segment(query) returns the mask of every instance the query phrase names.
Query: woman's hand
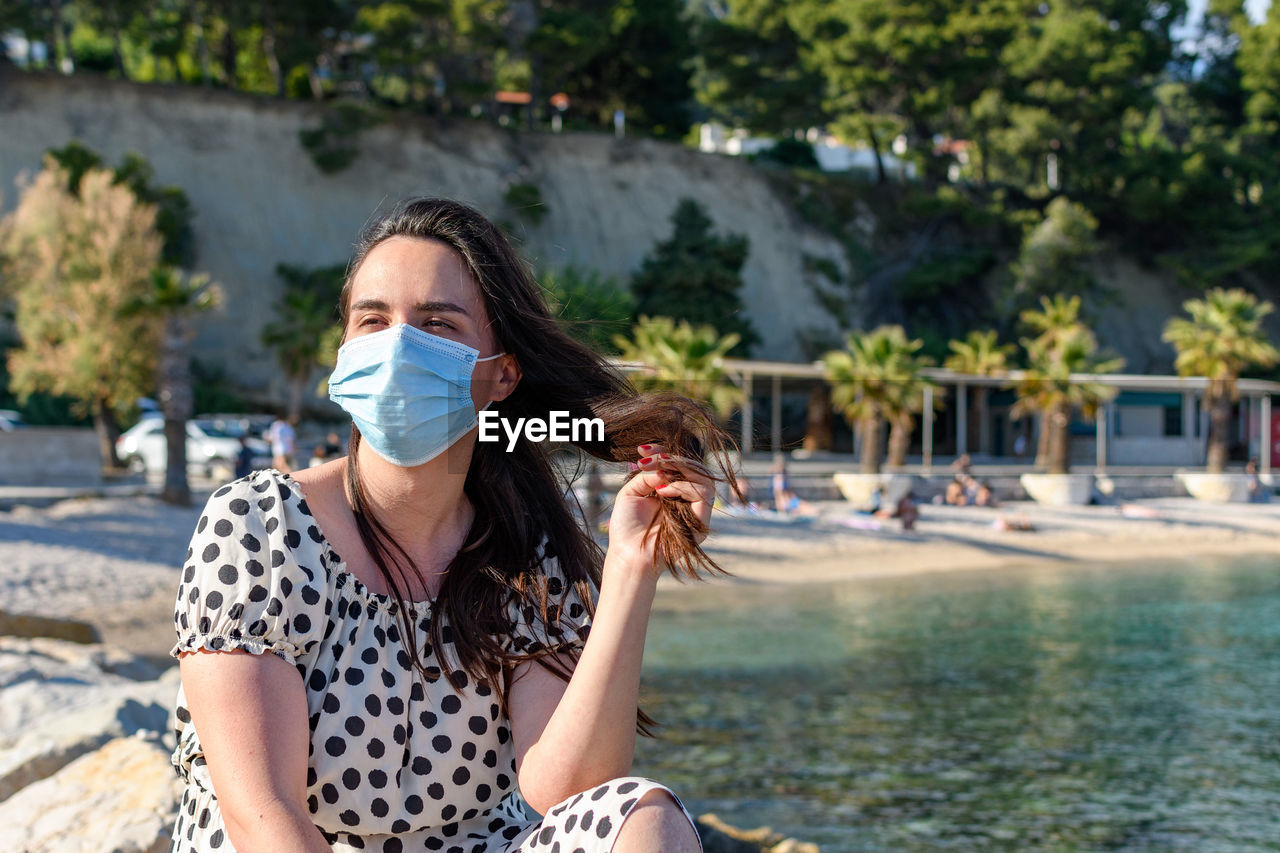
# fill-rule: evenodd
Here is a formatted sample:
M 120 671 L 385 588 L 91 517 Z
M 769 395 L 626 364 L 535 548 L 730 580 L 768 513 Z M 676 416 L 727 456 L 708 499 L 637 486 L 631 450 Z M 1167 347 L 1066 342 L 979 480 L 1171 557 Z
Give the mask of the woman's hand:
M 657 553 L 656 537 L 650 527 L 663 501 L 683 501 L 689 504 L 705 531 L 711 515 L 714 498 L 714 483 L 683 458 L 668 454 L 663 446 L 654 444 L 637 447 L 642 456 L 638 464 L 640 472 L 622 487 L 615 500 L 609 524 L 609 556 L 623 559 L 638 568 L 648 568 L 656 574 L 666 568 L 666 556 Z M 704 531 L 697 540 L 705 538 Z

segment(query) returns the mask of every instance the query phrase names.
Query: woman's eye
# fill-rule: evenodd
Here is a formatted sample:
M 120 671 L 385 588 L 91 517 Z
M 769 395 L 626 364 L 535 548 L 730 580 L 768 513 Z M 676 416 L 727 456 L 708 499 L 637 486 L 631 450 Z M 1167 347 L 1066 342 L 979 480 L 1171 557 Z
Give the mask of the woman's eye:
M 365 318 L 361 320 L 360 325 L 365 326 L 381 323 L 382 319 L 379 317 L 374 316 L 370 316 Z
M 425 321 L 424 326 L 434 328 L 452 328 L 452 326 L 446 321 L 437 318 L 433 318 Z

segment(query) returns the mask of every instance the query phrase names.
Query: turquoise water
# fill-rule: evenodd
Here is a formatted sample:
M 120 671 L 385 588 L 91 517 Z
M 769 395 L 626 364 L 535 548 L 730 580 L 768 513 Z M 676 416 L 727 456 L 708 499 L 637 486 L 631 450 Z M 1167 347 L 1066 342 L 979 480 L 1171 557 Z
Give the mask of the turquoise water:
M 636 771 L 659 778 L 687 796 L 695 812 L 712 811 L 738 827 L 768 826 L 831 851 L 966 850 L 1280 850 L 1280 560 L 1273 558 L 971 573 L 812 586 L 718 585 L 663 591 L 650 628 L 645 681 L 646 707 L 664 724 L 663 737 L 640 745 Z

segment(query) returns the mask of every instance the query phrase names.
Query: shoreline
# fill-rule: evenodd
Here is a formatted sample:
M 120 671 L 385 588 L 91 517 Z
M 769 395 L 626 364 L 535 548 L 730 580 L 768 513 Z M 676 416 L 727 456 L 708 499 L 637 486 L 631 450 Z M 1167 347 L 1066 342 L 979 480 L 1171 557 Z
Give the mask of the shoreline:
M 696 591 L 699 600 L 741 584 L 816 584 L 965 572 L 1034 570 L 1046 566 L 1074 566 L 1196 558 L 1280 557 L 1280 504 L 1210 505 L 1187 498 L 1163 498 L 1116 506 L 1046 507 L 1017 501 L 998 509 L 923 505 L 916 531 L 902 531 L 898 522 L 857 514 L 843 501 L 814 502 L 812 519 L 786 519 L 770 513 L 737 517 L 717 511 L 707 549 L 731 574 L 694 586 L 665 575 L 659 583 L 658 608 L 680 608 L 681 591 Z M 9 611 L 88 621 L 99 631 L 102 641 L 167 667 L 175 662 L 166 655 L 173 642 L 171 622 L 179 568 L 200 508 L 173 508 L 145 496 L 68 500 L 40 510 L 26 507 L 0 513 L 0 596 Z M 992 526 L 1000 518 L 1026 522 L 1031 531 L 999 530 Z

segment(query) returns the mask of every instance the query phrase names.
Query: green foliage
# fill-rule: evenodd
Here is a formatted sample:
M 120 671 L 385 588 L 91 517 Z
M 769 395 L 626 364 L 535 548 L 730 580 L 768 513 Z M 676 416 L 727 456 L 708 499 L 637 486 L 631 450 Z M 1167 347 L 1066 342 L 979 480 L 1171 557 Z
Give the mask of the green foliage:
M 22 342 L 7 357 L 11 388 L 22 402 L 39 391 L 73 400 L 75 415 L 122 413 L 152 388 L 161 326 L 155 317 L 134 307 L 150 292 L 152 272 L 161 259 L 162 239 L 155 228 L 155 207 L 141 202 L 107 170 L 91 168 L 83 172 L 73 193 L 69 173 L 47 156 L 44 169 L 24 190 L 16 209 L 0 223 L 0 254 L 6 286 L 15 306 L 15 326 Z
M 686 198 L 679 202 L 671 217 L 672 236 L 656 244 L 633 277 L 631 285 L 636 311 L 639 315 L 668 316 L 695 324 L 712 325 L 720 334 L 737 336 L 734 355 L 745 356 L 759 339 L 749 319 L 745 317 L 740 292 L 742 286 L 741 271 L 749 252 L 749 244 L 745 235 L 714 235 L 712 220 L 697 202 Z
M 545 293 L 549 309 L 570 336 L 600 353 L 616 353 L 613 338 L 632 327 L 633 301 L 629 292 L 614 279 L 602 275 L 594 271 L 569 266 L 560 269 L 544 271 L 539 277 Z
M 1096 237 L 1097 221 L 1084 207 L 1060 196 L 1049 204 L 1043 221 L 1026 235 L 1018 258 L 1012 268 L 1014 280 L 1011 298 L 1013 310 L 1020 309 L 1052 294 L 1072 296 L 1088 295 L 1094 291 L 1097 282 L 1089 265 L 1101 248 Z
M 809 142 L 789 137 L 779 140 L 776 144 L 757 155 L 758 159 L 789 167 L 814 169 L 818 168 L 818 162 L 812 146 Z
M 722 418 L 727 418 L 734 407 L 742 403 L 741 390 L 732 385 L 722 366 L 722 361 L 739 342 L 737 334 L 721 335 L 710 325 L 695 326 L 686 321 L 677 322 L 669 317 L 641 317 L 633 329 L 631 339 L 618 334 L 612 339 L 623 361 L 644 364 L 645 368 L 631 373 L 632 384 L 640 391 L 671 390 L 694 399 L 705 401 Z
M 336 355 L 336 342 L 341 333 L 337 306 L 346 271 L 345 264 L 310 269 L 281 263 L 276 268 L 276 274 L 284 284 L 283 292 L 273 307 L 277 317 L 262 328 L 261 342 L 274 353 L 281 368 L 290 383 L 291 392 L 290 407 L 291 413 L 297 414 L 302 404 L 302 396 L 318 366 L 330 364 Z
M 960 373 L 983 376 L 999 376 L 1005 374 L 1009 366 L 1009 360 L 1016 348 L 1011 344 L 999 345 L 997 332 L 993 330 L 978 331 L 974 330 L 969 332 L 964 340 L 951 340 L 948 345 L 952 353 L 943 364 L 947 369 Z
M 366 104 L 353 101 L 338 101 L 325 108 L 320 126 L 299 131 L 299 141 L 319 169 L 326 174 L 334 174 L 347 168 L 359 155 L 358 139 L 359 133 L 379 123 L 381 118 L 376 111 Z
M 1253 366 L 1269 367 L 1280 361 L 1280 352 L 1269 342 L 1261 321 L 1275 309 L 1273 305 L 1242 289 L 1215 288 L 1206 293 L 1204 298 L 1188 300 L 1182 305 L 1190 318 L 1172 317 L 1165 326 L 1164 339 L 1173 345 L 1177 353 L 1175 364 L 1180 376 L 1205 376 L 1210 381 L 1204 396 L 1206 408 L 1212 415 L 1206 466 L 1210 472 L 1218 473 L 1224 470 L 1228 457 L 1230 440 L 1227 434 L 1230 402 L 1237 397 L 1237 380 L 1244 371 Z
M 549 209 L 543 200 L 540 189 L 536 184 L 522 183 L 515 183 L 510 185 L 504 193 L 504 201 L 509 209 L 517 216 L 535 226 L 539 225 L 549 213 Z
M 1280 361 L 1280 353 L 1269 341 L 1261 321 L 1275 310 L 1273 305 L 1242 289 L 1215 288 L 1206 293 L 1203 299 L 1190 299 L 1182 305 L 1189 318 L 1173 317 L 1165 325 L 1164 340 L 1172 344 L 1177 354 L 1174 366 L 1182 376 L 1202 376 L 1227 382 L 1234 398 L 1234 382 L 1251 366 L 1269 367 Z
M 192 224 L 194 213 L 188 197 L 179 186 L 154 187 L 154 170 L 149 162 L 136 153 L 130 152 L 125 155 L 120 165 L 113 170 L 114 183 L 126 185 L 141 202 L 156 206 L 155 226 L 163 238 L 163 262 L 167 265 L 189 267 L 194 263 L 196 255 L 195 239 Z M 87 171 L 105 167 L 99 155 L 77 140 L 72 140 L 61 148 L 50 149 L 46 152 L 67 174 L 67 188 L 78 195 L 82 177 Z
M 831 386 L 833 404 L 850 424 L 862 429 L 862 470 L 867 473 L 879 473 L 881 465 L 879 435 L 883 423 L 888 422 L 897 436 L 891 436 L 890 465 L 900 467 L 904 464 L 907 444 L 915 415 L 924 410 L 924 390 L 930 385 L 919 372 L 932 362 L 919 354 L 924 341 L 908 338 L 901 325 L 884 325 L 867 332 L 856 332 L 846 336 L 846 350 L 828 352 L 822 359 L 827 381 Z
M 824 124 L 826 116 L 822 102 L 822 78 L 800 61 L 804 43 L 788 21 L 786 0 L 733 0 L 725 17 L 704 17 L 697 26 L 696 43 L 698 55 L 694 84 L 698 101 L 710 110 L 711 118 L 732 127 L 744 127 L 755 132 L 773 135 Z
M 1060 294 L 1051 299 L 1042 296 L 1040 310 L 1026 310 L 1022 316 L 1023 322 L 1037 333 L 1036 337 L 1021 340 L 1028 366 L 1017 386 L 1017 400 L 1010 413 L 1016 418 L 1039 413 L 1043 419 L 1041 454 L 1050 474 L 1068 473 L 1070 458 L 1069 428 L 1073 412 L 1078 411 L 1092 417 L 1099 405 L 1115 396 L 1116 389 L 1098 383 L 1074 379 L 1073 374 L 1103 374 L 1118 371 L 1123 367 L 1123 359 L 1101 357 L 1095 334 L 1079 320 L 1080 296 L 1066 297 Z

